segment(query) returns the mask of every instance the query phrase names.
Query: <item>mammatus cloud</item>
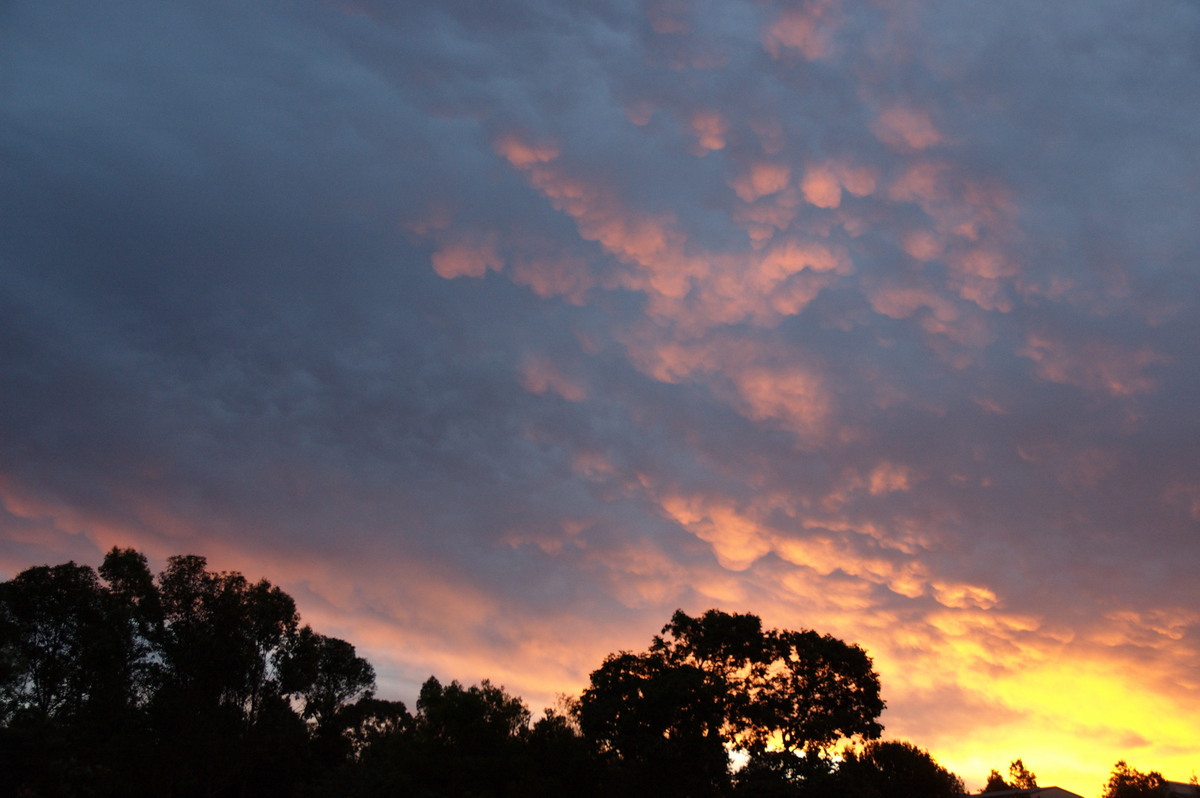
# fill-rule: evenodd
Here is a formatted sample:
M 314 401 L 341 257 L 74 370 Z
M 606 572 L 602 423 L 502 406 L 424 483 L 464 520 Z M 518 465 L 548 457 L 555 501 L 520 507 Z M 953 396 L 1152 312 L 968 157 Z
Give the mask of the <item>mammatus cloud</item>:
M 643 646 L 676 607 L 758 612 L 769 625 L 817 628 L 864 644 L 884 677 L 888 734 L 912 739 L 977 786 L 990 769 L 1022 756 L 1044 781 L 1093 795 L 1118 757 L 1181 780 L 1190 776 L 1200 702 L 1195 531 L 1200 512 L 1196 446 L 1196 206 L 1197 54 L 1200 14 L 1192 3 L 1100 2 L 1081 10 L 1035 3 L 852 6 L 841 3 L 512 3 L 302 4 L 283 11 L 148 3 L 136 14 L 59 17 L 31 2 L 13 5 L 1 33 L 0 149 L 6 153 L 0 243 L 0 568 L 6 576 L 35 562 L 96 561 L 110 545 L 137 545 L 158 561 L 185 550 L 284 585 L 316 626 L 355 641 L 377 665 L 385 692 L 409 699 L 426 676 L 500 682 L 538 705 L 578 689 L 606 652 Z

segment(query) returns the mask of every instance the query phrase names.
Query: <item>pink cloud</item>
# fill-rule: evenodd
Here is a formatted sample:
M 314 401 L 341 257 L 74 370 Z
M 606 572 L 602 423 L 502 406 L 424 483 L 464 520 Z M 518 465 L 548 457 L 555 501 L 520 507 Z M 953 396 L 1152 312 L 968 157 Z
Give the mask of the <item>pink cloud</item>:
M 665 35 L 690 33 L 692 26 L 690 18 L 691 9 L 688 3 L 681 0 L 655 0 L 646 9 L 646 16 L 650 22 L 652 30 L 658 34 Z
M 640 99 L 627 103 L 624 108 L 627 117 L 632 124 L 639 126 L 647 126 L 652 119 L 656 109 L 654 104 L 648 100 L 644 99 Z
M 725 148 L 729 124 L 725 116 L 719 112 L 712 110 L 696 110 L 688 118 L 689 127 L 697 139 L 697 154 L 702 155 Z
M 470 236 L 453 239 L 442 245 L 431 257 L 433 268 L 438 275 L 447 279 L 462 277 L 483 277 L 489 269 L 500 272 L 504 265 L 504 261 L 497 252 L 495 234 L 489 234 L 477 237 Z
M 558 158 L 559 152 L 557 147 L 547 142 L 538 143 L 530 142 L 513 134 L 508 134 L 498 139 L 495 143 L 495 150 L 504 157 L 515 167 L 519 169 L 527 169 L 537 164 L 546 163 Z
M 874 193 L 879 181 L 878 169 L 869 165 L 856 165 L 839 161 L 833 168 L 842 187 L 856 197 L 864 197 Z
M 522 382 L 525 388 L 535 394 L 553 392 L 572 402 L 580 402 L 587 398 L 587 390 L 579 381 L 565 376 L 550 360 L 540 357 L 527 357 L 521 367 Z
M 744 202 L 750 203 L 760 198 L 777 193 L 788 186 L 791 176 L 791 170 L 786 164 L 762 160 L 753 162 L 746 171 L 732 179 L 731 184 L 739 198 Z
M 835 54 L 832 37 L 839 24 L 834 3 L 827 0 L 806 2 L 802 7 L 785 10 L 763 32 L 763 46 L 773 58 L 779 59 L 794 53 L 809 61 L 825 59 Z
M 927 112 L 922 110 L 898 105 L 893 105 L 883 109 L 879 114 L 872 130 L 880 141 L 892 148 L 902 151 L 921 151 L 945 142 L 943 136 L 939 133 Z
M 902 239 L 902 246 L 907 254 L 917 260 L 924 261 L 931 261 L 940 257 L 944 251 L 944 243 L 938 235 L 932 231 L 926 230 L 914 230 L 904 235 Z
M 831 398 L 820 376 L 813 371 L 795 366 L 776 368 L 761 366 L 750 366 L 739 369 L 731 368 L 731 376 L 738 393 L 739 402 L 747 416 L 755 420 L 777 420 L 804 438 L 821 437 L 828 433 L 832 406 Z
M 776 155 L 783 151 L 787 142 L 785 130 L 781 121 L 776 117 L 769 116 L 767 117 L 752 117 L 748 122 L 750 128 L 758 138 L 762 151 L 769 155 Z
M 666 514 L 693 534 L 712 545 L 714 553 L 722 567 L 734 571 L 743 571 L 755 561 L 772 550 L 770 533 L 749 517 L 740 512 L 729 503 L 707 501 L 697 497 L 667 496 L 662 501 L 662 507 Z
M 844 250 L 819 241 L 790 237 L 771 246 L 758 262 L 757 274 L 760 286 L 769 291 L 785 278 L 800 271 L 849 273 L 852 269 L 851 259 Z
M 796 217 L 799 200 L 794 191 L 788 191 L 771 198 L 775 201 L 766 201 L 740 205 L 731 212 L 731 220 L 746 230 L 753 246 L 760 246 L 779 231 L 787 229 Z
M 826 166 L 815 166 L 806 170 L 801 182 L 801 189 L 806 200 L 816 207 L 830 209 L 840 206 L 842 186 L 834 170 Z
M 1146 347 L 1133 347 L 1095 340 L 1073 345 L 1043 332 L 1033 332 L 1028 335 L 1024 346 L 1018 353 L 1036 362 L 1036 375 L 1048 381 L 1076 386 L 1085 390 L 1104 392 L 1116 397 L 1148 393 L 1156 388 L 1156 381 L 1144 373 L 1149 367 L 1167 362 L 1167 358 Z
M 912 481 L 912 472 L 909 467 L 899 464 L 888 462 L 882 462 L 871 471 L 869 478 L 869 490 L 872 495 L 878 495 L 895 492 L 910 490 Z

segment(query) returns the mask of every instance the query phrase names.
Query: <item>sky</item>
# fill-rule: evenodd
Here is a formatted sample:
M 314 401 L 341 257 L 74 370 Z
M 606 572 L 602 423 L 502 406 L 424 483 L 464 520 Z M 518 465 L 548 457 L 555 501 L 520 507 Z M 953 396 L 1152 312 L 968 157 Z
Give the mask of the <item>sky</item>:
M 975 787 L 1019 756 L 1043 783 L 1097 795 L 1117 759 L 1185 782 L 1200 765 L 1200 15 L 1196 2 L 636 0 L 293 0 L 128 0 L 105 4 L 11 0 L 0 4 L 0 577 L 67 559 L 97 564 L 112 545 L 138 547 L 156 568 L 181 552 L 282 585 L 317 630 L 350 640 L 378 669 L 380 695 L 410 703 L 426 677 L 500 683 L 538 710 L 580 690 L 608 652 L 644 649 L 676 608 L 757 613 L 769 627 L 815 629 L 864 646 L 883 679 L 886 737 L 914 741 Z

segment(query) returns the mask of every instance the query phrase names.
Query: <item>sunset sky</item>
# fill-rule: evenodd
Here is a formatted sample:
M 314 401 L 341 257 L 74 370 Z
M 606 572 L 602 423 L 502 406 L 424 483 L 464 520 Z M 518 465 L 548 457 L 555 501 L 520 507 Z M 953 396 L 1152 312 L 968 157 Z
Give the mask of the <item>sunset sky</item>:
M 607 652 L 645 647 L 675 609 L 756 612 L 768 626 L 817 629 L 863 645 L 883 678 L 886 736 L 916 742 L 975 787 L 1020 756 L 1042 782 L 1097 796 L 1116 759 L 1185 782 L 1200 766 L 1200 7 L 1196 2 L 633 0 L 299 0 L 82 3 L 0 2 L 0 579 L 36 563 L 98 562 L 112 545 L 139 547 L 156 567 L 181 552 L 282 585 L 317 630 L 351 640 L 378 668 L 381 696 L 411 702 L 426 677 L 500 683 L 538 710 L 579 689 Z

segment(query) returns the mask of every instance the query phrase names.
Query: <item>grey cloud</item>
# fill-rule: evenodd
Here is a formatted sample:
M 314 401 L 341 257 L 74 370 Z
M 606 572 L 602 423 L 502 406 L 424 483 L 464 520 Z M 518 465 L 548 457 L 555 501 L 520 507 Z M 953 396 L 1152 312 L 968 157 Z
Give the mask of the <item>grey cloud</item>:
M 1090 657 L 1123 611 L 1175 631 L 1180 651 L 1195 651 L 1194 532 L 1200 501 L 1196 464 L 1196 137 L 1196 7 L 1090 4 L 1088 12 L 1037 3 L 939 4 L 917 11 L 827 3 L 830 40 L 822 57 L 770 52 L 762 33 L 784 10 L 771 4 L 529 3 L 309 3 L 283 9 L 153 3 L 64 17 L 41 3 L 8 4 L 0 31 L 0 216 L 0 437 L 0 551 L 5 563 L 96 547 L 121 533 L 166 549 L 216 547 L 277 566 L 323 610 L 420 641 L 391 659 L 391 677 L 407 684 L 431 664 L 502 654 L 555 627 L 556 678 L 583 677 L 584 655 L 641 644 L 673 607 L 728 602 L 787 622 L 810 613 L 846 634 L 872 635 L 898 669 L 920 662 L 919 645 L 888 636 L 909 623 L 929 645 L 950 645 L 928 620 L 938 611 L 997 619 L 977 632 L 1000 669 L 1013 647 L 1071 645 Z M 754 272 L 776 241 L 786 237 L 846 253 L 797 312 L 770 310 L 772 278 Z M 1025 711 L 958 684 L 893 703 L 900 726 L 948 741 L 972 711 L 998 711 L 1014 725 Z M 487 249 L 485 276 L 442 279 L 432 258 L 453 244 Z M 804 175 L 822 167 L 840 178 L 836 204 L 804 197 Z M 734 189 L 760 161 L 789 168 L 787 178 L 743 195 Z M 668 297 L 651 277 L 693 268 L 684 296 Z M 771 239 L 751 240 L 746 209 L 775 213 Z M 539 151 L 530 163 L 506 160 L 505 137 Z M 852 191 L 848 167 L 868 169 L 871 186 Z M 446 619 L 454 640 L 438 642 L 430 629 Z M 330 570 L 305 576 L 310 554 Z M 338 605 L 342 581 L 360 591 Z M 841 551 L 841 568 L 814 558 Z

